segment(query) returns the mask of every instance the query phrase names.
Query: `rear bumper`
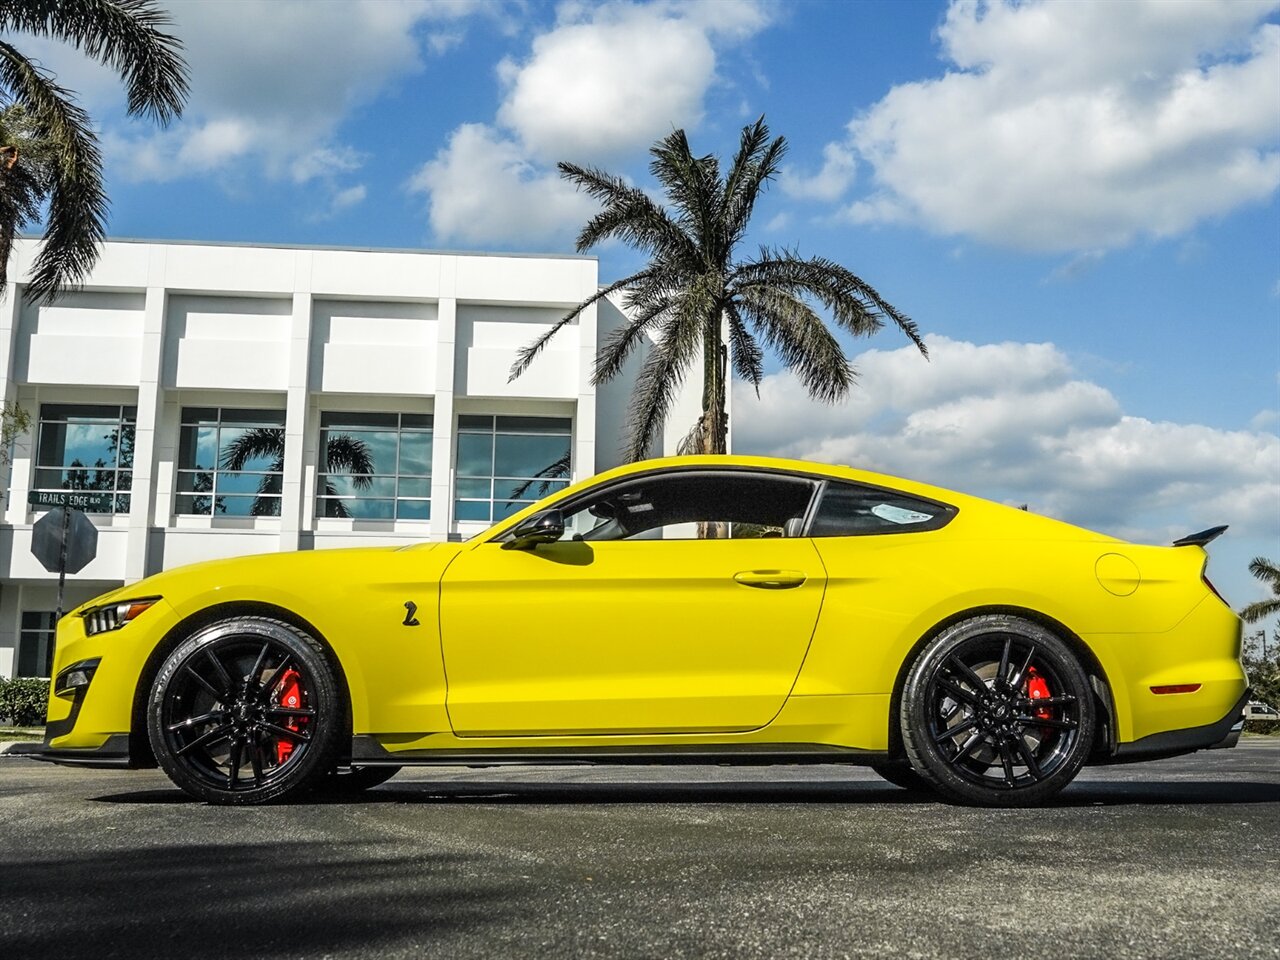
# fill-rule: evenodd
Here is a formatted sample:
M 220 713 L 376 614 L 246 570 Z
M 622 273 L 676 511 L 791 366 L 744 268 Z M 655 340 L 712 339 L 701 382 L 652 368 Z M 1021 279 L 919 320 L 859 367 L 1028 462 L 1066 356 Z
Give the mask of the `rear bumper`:
M 1201 749 L 1230 748 L 1236 745 L 1243 727 L 1243 715 L 1252 690 L 1246 689 L 1236 704 L 1220 719 L 1210 724 L 1153 734 L 1135 741 L 1118 744 L 1113 755 L 1101 763 L 1122 763 L 1157 759 L 1190 753 Z

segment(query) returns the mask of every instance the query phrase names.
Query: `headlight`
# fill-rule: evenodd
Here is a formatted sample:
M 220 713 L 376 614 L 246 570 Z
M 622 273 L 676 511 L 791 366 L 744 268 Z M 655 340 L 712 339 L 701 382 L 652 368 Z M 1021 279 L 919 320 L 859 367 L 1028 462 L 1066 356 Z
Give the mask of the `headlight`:
M 85 634 L 89 636 L 120 629 L 143 613 L 158 601 L 161 597 L 147 597 L 111 603 L 87 609 L 80 614 L 84 618 Z

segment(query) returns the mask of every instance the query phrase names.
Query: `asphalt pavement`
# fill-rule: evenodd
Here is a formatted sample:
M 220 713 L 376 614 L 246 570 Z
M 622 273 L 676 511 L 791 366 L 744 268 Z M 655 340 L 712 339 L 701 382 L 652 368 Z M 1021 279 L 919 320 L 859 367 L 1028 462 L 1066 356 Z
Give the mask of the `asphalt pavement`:
M 156 771 L 90 771 L 0 756 L 0 959 L 149 957 L 216 958 L 512 957 L 743 958 L 1280 958 L 1280 739 L 1246 739 L 1239 748 L 1126 767 L 1088 768 L 1054 805 L 1034 810 L 986 810 L 953 806 L 888 785 L 866 769 L 843 767 L 541 767 L 409 770 L 357 799 L 242 810 L 192 802 Z

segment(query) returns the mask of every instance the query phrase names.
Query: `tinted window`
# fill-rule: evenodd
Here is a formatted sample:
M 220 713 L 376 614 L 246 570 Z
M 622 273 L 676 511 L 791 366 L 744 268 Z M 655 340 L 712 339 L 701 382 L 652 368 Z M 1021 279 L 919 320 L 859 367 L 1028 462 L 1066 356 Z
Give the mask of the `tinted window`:
M 685 471 L 637 478 L 592 493 L 565 508 L 566 536 L 592 540 L 645 539 L 746 539 L 787 536 L 790 522 L 797 531 L 813 494 L 813 482 L 779 475 L 724 471 Z
M 810 529 L 809 536 L 820 537 L 872 535 L 936 530 L 945 525 L 956 513 L 955 508 L 894 491 L 831 481 L 826 488 Z

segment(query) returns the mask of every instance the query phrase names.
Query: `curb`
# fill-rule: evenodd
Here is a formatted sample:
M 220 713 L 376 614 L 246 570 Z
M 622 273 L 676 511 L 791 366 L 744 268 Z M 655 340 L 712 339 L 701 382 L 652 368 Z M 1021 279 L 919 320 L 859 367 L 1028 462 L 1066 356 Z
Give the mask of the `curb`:
M 28 756 L 37 753 L 44 747 L 40 741 L 9 741 L 0 743 L 0 756 Z

